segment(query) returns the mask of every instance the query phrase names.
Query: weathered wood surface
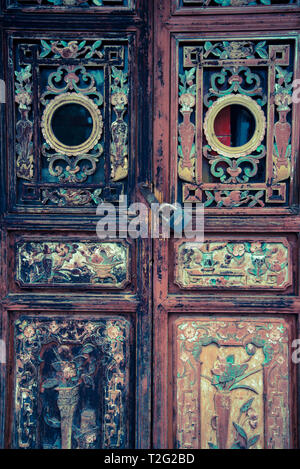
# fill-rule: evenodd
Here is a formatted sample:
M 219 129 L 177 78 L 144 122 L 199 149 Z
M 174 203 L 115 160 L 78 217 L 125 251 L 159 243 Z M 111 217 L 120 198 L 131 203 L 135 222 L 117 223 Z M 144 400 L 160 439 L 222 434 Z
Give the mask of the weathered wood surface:
M 261 292 L 253 292 L 250 296 L 248 291 L 219 288 L 206 289 L 195 285 L 189 292 L 182 288 L 182 280 L 176 282 L 176 276 L 182 279 L 182 265 L 173 241 L 154 240 L 155 263 L 154 267 L 154 369 L 160 370 L 154 375 L 154 416 L 153 443 L 156 448 L 174 448 L 186 444 L 188 448 L 208 447 L 210 443 L 228 447 L 230 435 L 234 438 L 234 427 L 223 428 L 216 440 L 212 439 L 218 434 L 217 417 L 212 423 L 205 412 L 211 405 L 213 417 L 217 415 L 214 400 L 209 404 L 201 398 L 197 401 L 198 394 L 186 388 L 186 400 L 176 390 L 173 383 L 182 377 L 182 382 L 193 383 L 199 389 L 197 378 L 218 348 L 203 353 L 203 364 L 195 364 L 196 350 L 189 363 L 185 362 L 186 356 L 180 357 L 179 348 L 175 351 L 178 335 L 174 329 L 174 322 L 197 324 L 200 317 L 212 327 L 223 316 L 226 322 L 231 318 L 241 325 L 247 315 L 254 322 L 262 316 L 270 327 L 272 320 L 292 321 L 296 318 L 295 334 L 299 326 L 299 264 L 298 260 L 299 244 L 299 187 L 298 154 L 296 150 L 294 165 L 295 185 L 290 194 L 291 206 L 285 210 L 285 216 L 271 208 L 258 215 L 259 209 L 217 207 L 214 214 L 206 212 L 205 223 L 205 238 L 236 239 L 249 235 L 265 237 L 270 241 L 273 236 L 290 234 L 294 238 L 296 253 L 291 267 L 296 276 L 295 290 L 287 290 L 285 296 L 271 288 Z M 289 23 L 298 34 L 300 27 L 299 6 L 268 5 L 241 6 L 204 6 L 199 2 L 175 1 L 155 4 L 155 34 L 158 39 L 155 43 L 154 56 L 154 73 L 157 78 L 154 94 L 154 186 L 157 199 L 174 203 L 177 199 L 177 175 L 187 176 L 190 165 L 197 161 L 198 165 L 202 155 L 199 143 L 197 158 L 193 153 L 191 142 L 201 142 L 201 126 L 204 116 L 199 110 L 196 115 L 194 99 L 182 98 L 178 92 L 178 85 L 186 86 L 179 78 L 177 83 L 173 80 L 183 71 L 179 69 L 178 54 L 180 41 L 187 41 L 187 46 L 192 48 L 196 42 L 205 38 L 211 43 L 221 37 L 227 42 L 247 39 L 251 42 L 254 37 L 265 37 L 278 34 L 279 38 L 290 30 Z M 291 441 L 277 442 L 274 446 L 298 447 L 297 417 L 289 416 Z M 285 404 L 297 408 L 297 376 L 295 368 L 290 370 L 290 394 Z M 185 78 L 190 81 L 182 92 L 193 94 L 193 84 L 199 89 L 200 71 L 195 64 L 195 80 L 192 75 Z M 268 428 L 273 425 L 266 415 L 263 432 L 266 439 L 257 440 L 262 447 L 271 447 L 272 443 L 267 441 Z M 177 167 L 178 149 L 178 136 L 184 148 L 179 157 L 186 160 L 179 172 Z M 175 411 L 184 401 L 188 411 L 184 418 Z M 298 149 L 299 141 L 298 119 L 295 115 L 295 144 Z M 201 340 L 190 338 L 189 346 L 201 349 Z M 231 419 L 242 405 L 232 406 Z M 180 362 L 179 376 L 174 369 L 176 359 Z M 224 423 L 226 415 L 220 411 L 219 418 Z M 196 424 L 202 425 L 201 433 L 197 432 Z M 300 69 L 298 65 L 294 71 L 297 77 Z M 197 433 L 196 439 L 192 439 L 193 432 Z M 192 179 L 198 173 L 190 173 Z M 184 239 L 176 243 L 191 241 Z M 184 115 L 179 121 L 180 112 Z M 194 370 L 194 376 L 188 370 Z
M 37 204 L 40 180 L 25 193 L 26 202 L 20 185 L 28 186 L 34 173 L 32 164 L 40 164 L 39 154 L 42 142 L 37 120 L 32 120 L 32 112 L 43 114 L 35 88 L 35 97 L 31 103 L 26 94 L 14 101 L 12 76 L 28 65 L 19 63 L 9 38 L 28 47 L 42 36 L 47 41 L 65 40 L 66 44 L 50 44 L 58 53 L 75 53 L 70 41 L 80 44 L 87 41 L 81 50 L 100 39 L 126 46 L 129 98 L 127 104 L 127 88 L 119 88 L 117 75 L 110 74 L 116 88 L 110 90 L 107 76 L 104 105 L 111 118 L 103 127 L 106 137 L 103 160 L 103 173 L 112 190 L 124 186 L 130 201 L 145 201 L 137 185 L 146 182 L 160 202 L 175 202 L 177 195 L 178 136 L 183 137 L 186 173 L 194 157 L 191 144 L 201 141 L 199 129 L 204 116 L 198 105 L 195 121 L 193 100 L 182 100 L 184 120 L 179 121 L 178 70 L 176 40 L 193 45 L 196 40 L 216 41 L 219 37 L 228 42 L 263 40 L 297 35 L 300 29 L 300 7 L 295 3 L 248 6 L 247 2 L 203 8 L 194 2 L 194 6 L 187 6 L 188 0 L 133 1 L 95 6 L 91 0 L 79 8 L 76 2 L 62 2 L 57 7 L 45 0 L 39 5 L 33 0 L 27 6 L 20 0 L 14 3 L 2 0 L 0 17 L 3 45 L 0 78 L 9 79 L 7 106 L 1 105 L 1 172 L 1 318 L 0 327 L 2 335 L 9 343 L 7 365 L 1 365 L 1 390 L 0 425 L 1 445 L 7 447 L 18 446 L 18 441 L 13 439 L 16 403 L 11 392 L 23 372 L 16 364 L 17 352 L 13 341 L 19 318 L 42 319 L 50 324 L 68 321 L 71 334 L 70 320 L 76 320 L 78 324 L 109 321 L 119 315 L 130 322 L 131 369 L 128 399 L 135 404 L 130 411 L 135 423 L 135 433 L 121 445 L 139 448 L 163 448 L 189 445 L 193 447 L 212 445 L 231 446 L 236 443 L 232 422 L 238 423 L 237 411 L 253 397 L 245 389 L 236 400 L 222 400 L 235 409 L 231 417 L 218 397 L 214 397 L 210 388 L 206 404 L 200 401 L 193 418 L 202 420 L 201 441 L 189 440 L 193 422 L 179 420 L 182 402 L 192 409 L 199 390 L 191 390 L 192 400 L 181 400 L 185 386 L 177 393 L 177 378 L 172 367 L 173 360 L 179 357 L 174 323 L 203 322 L 217 327 L 220 317 L 229 324 L 242 324 L 247 314 L 250 330 L 252 324 L 284 328 L 290 345 L 299 328 L 299 233 L 300 229 L 298 148 L 299 144 L 299 110 L 294 110 L 294 116 L 279 108 L 273 134 L 269 131 L 269 140 L 276 139 L 280 159 L 293 138 L 292 166 L 280 163 L 279 179 L 292 175 L 288 201 L 284 208 L 261 207 L 230 206 L 229 200 L 206 215 L 205 230 L 210 238 L 221 237 L 226 240 L 253 238 L 271 242 L 273 238 L 287 238 L 292 254 L 285 289 L 242 290 L 226 289 L 184 290 L 174 282 L 176 258 L 173 240 L 140 240 L 132 243 L 130 272 L 121 289 L 109 288 L 109 283 L 123 283 L 115 274 L 103 283 L 84 283 L 77 289 L 72 285 L 53 285 L 53 270 L 49 269 L 51 257 L 42 265 L 50 284 L 39 289 L 27 282 L 26 288 L 16 281 L 16 248 L 18 240 L 38 242 L 59 239 L 65 241 L 95 243 L 96 214 L 92 205 L 99 195 L 92 184 L 84 182 L 79 192 L 74 193 L 76 183 L 68 181 L 61 193 L 61 181 L 49 180 L 44 204 Z M 298 447 L 297 399 L 299 385 L 295 368 L 290 366 L 288 379 L 282 387 L 283 396 L 273 418 L 262 404 L 263 371 L 250 378 L 260 397 L 249 405 L 249 421 L 254 425 L 260 411 L 259 430 L 249 437 L 253 447 L 271 447 L 268 435 L 285 425 L 284 441 L 274 440 L 274 446 Z M 52 425 L 61 425 L 62 446 L 70 446 L 70 422 L 73 418 L 80 431 L 89 428 L 88 444 L 104 445 L 103 440 L 94 440 L 93 434 L 102 422 L 95 423 L 95 414 L 86 412 L 79 419 L 78 404 L 84 394 L 59 396 L 50 388 L 47 396 L 41 392 L 38 406 L 51 401 L 58 404 Z M 229 350 L 219 362 L 238 366 L 248 357 L 236 341 L 219 347 Z M 206 370 L 217 361 L 216 349 L 211 344 L 203 347 Z M 42 349 L 47 363 L 43 377 L 54 379 L 50 354 Z M 188 345 L 192 366 L 196 366 L 194 344 L 201 345 L 198 339 Z M 18 347 L 31 337 L 32 330 L 22 320 L 28 338 L 17 337 Z M 56 443 L 45 439 L 45 432 L 38 435 L 37 445 Z M 31 77 L 20 74 L 20 92 Z M 71 434 L 71 445 L 83 445 L 79 431 L 78 440 Z M 92 70 L 100 56 L 85 60 Z M 81 58 L 68 58 L 68 65 L 79 65 Z M 178 371 L 182 373 L 186 355 L 179 358 Z M 292 62 L 294 78 L 299 78 L 299 67 Z M 55 60 L 49 56 L 42 60 L 51 67 Z M 258 365 L 263 367 L 260 348 L 257 352 Z M 124 367 L 118 355 L 113 367 Z M 214 424 L 200 408 L 207 407 Z M 115 389 L 110 399 L 115 402 L 119 394 Z M 110 161 L 116 166 L 110 180 Z M 237 346 L 239 351 L 233 364 L 232 355 Z M 37 64 L 40 59 L 34 62 L 35 74 L 39 73 Z M 72 347 L 73 359 L 80 351 Z M 117 95 L 109 102 L 109 91 Z M 229 169 L 235 177 L 238 171 L 233 167 Z M 103 191 L 108 199 L 115 194 Z M 220 432 L 220 422 L 225 428 L 224 433 Z M 199 160 L 196 173 L 200 174 Z M 64 340 L 57 334 L 56 341 Z M 43 156 L 46 170 L 47 157 Z M 288 355 L 283 348 L 284 360 Z M 177 431 L 181 437 L 178 445 Z

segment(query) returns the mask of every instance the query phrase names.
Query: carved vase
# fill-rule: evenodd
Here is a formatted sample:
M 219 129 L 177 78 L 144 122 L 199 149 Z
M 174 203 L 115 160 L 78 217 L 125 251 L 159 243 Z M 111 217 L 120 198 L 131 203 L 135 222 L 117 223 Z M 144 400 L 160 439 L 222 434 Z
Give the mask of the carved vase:
M 72 427 L 74 414 L 78 403 L 79 397 L 79 390 L 78 385 L 74 387 L 58 388 L 55 389 L 58 391 L 58 398 L 57 402 L 60 413 L 61 419 L 61 449 L 71 449 L 72 445 Z
M 231 396 L 229 392 L 216 392 L 214 398 L 214 402 L 216 414 L 214 418 L 214 422 L 213 427 L 217 434 L 217 444 L 219 449 L 226 449 L 228 436 L 230 419 L 231 407 Z

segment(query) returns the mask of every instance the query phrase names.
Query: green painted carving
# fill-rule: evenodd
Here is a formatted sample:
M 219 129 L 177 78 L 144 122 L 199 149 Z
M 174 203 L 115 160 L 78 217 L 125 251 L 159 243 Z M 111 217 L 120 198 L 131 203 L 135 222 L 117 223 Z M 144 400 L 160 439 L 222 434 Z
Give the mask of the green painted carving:
M 188 449 L 195 448 L 225 449 L 276 448 L 288 448 L 290 439 L 290 416 L 288 403 L 290 398 L 289 363 L 290 358 L 288 345 L 291 331 L 288 323 L 282 319 L 272 318 L 248 318 L 240 319 L 221 317 L 207 321 L 206 317 L 196 316 L 192 318 L 180 318 L 176 320 L 172 341 L 176 344 L 173 362 L 174 378 L 176 385 L 176 398 L 174 404 L 174 420 L 176 427 L 176 448 Z M 274 420 L 274 415 L 279 418 Z M 277 430 L 284 427 L 283 431 Z
M 284 289 L 291 284 L 291 267 L 290 250 L 285 241 L 267 242 L 262 240 L 248 241 L 241 240 L 236 242 L 214 241 L 207 241 L 202 246 L 196 243 L 182 243 L 178 249 L 178 259 L 176 271 L 176 282 L 183 288 L 191 288 L 220 287 L 227 288 L 231 287 L 269 289 Z
M 103 58 L 103 52 L 100 51 L 102 44 L 102 40 L 94 41 L 87 41 L 85 40 L 80 42 L 75 40 L 69 41 L 69 42 L 61 40 L 62 41 L 57 41 L 51 40 L 47 42 L 46 40 L 41 40 L 41 51 L 39 57 L 42 58 L 48 57 L 69 59 L 67 58 L 81 58 L 85 59 L 94 58 Z
M 47 189 L 42 190 L 42 202 L 44 205 L 49 204 L 54 204 L 60 207 L 67 206 L 85 206 L 89 205 L 93 206 L 98 205 L 103 201 L 101 197 L 102 189 L 95 189 L 94 191 L 83 189 L 59 189 L 55 190 Z
M 21 118 L 16 125 L 16 136 L 17 144 L 16 142 L 17 162 L 17 176 L 22 179 L 29 180 L 33 179 L 34 173 L 34 162 L 32 138 L 33 132 L 33 121 L 28 117 L 31 110 L 33 97 L 32 94 L 32 72 L 31 65 L 27 65 L 26 67 L 20 69 L 20 71 L 15 71 L 16 80 L 15 81 L 15 101 L 18 106 L 18 111 Z
M 250 39 L 246 38 L 237 40 L 197 40 L 192 44 L 193 39 L 180 40 L 178 61 L 179 75 L 178 106 L 177 123 L 179 131 L 177 152 L 178 198 L 189 202 L 204 203 L 206 207 L 228 209 L 243 207 L 259 209 L 264 207 L 283 208 L 289 204 L 289 183 L 293 161 L 295 157 L 292 153 L 293 130 L 292 121 L 292 84 L 294 73 L 295 44 L 294 39 L 268 38 Z M 190 81 L 191 93 L 187 93 L 186 77 L 190 74 L 193 80 L 197 69 L 197 82 Z M 180 115 L 186 113 L 182 123 Z M 194 131 L 197 117 L 197 132 Z
M 198 0 L 200 1 L 194 0 L 179 0 L 180 6 L 197 8 L 197 7 L 201 8 L 214 7 L 243 7 L 266 6 L 270 6 L 275 5 L 273 6 L 282 5 L 298 5 L 297 0 L 281 0 L 281 2 L 269 0 Z
M 57 177 L 60 182 L 85 182 L 89 176 L 95 173 L 98 161 L 103 152 L 103 146 L 98 141 L 101 137 L 103 125 L 102 118 L 99 107 L 103 105 L 103 95 L 97 90 L 94 76 L 86 70 L 86 68 L 80 65 L 63 65 L 58 67 L 57 71 L 49 75 L 47 90 L 41 97 L 41 102 L 45 107 L 42 122 L 43 133 L 46 141 L 42 147 L 42 153 L 47 159 L 49 163 L 49 172 L 51 176 Z M 52 129 L 51 120 L 47 119 L 45 115 L 51 113 L 53 109 L 57 108 L 56 102 L 59 96 L 61 97 L 62 105 L 74 102 L 74 91 L 78 96 L 79 102 L 89 106 L 90 115 L 93 122 L 93 130 L 95 127 L 95 123 L 98 123 L 99 130 L 93 140 L 92 147 L 83 143 L 82 148 L 75 152 L 73 146 L 62 146 L 67 154 L 63 154 L 64 150 L 54 151 L 58 149 L 57 144 L 51 142 L 57 142 Z M 94 102 L 96 106 L 92 106 Z
M 126 72 L 113 66 L 112 69 L 111 80 L 111 105 L 116 116 L 116 117 L 111 126 L 111 130 L 112 138 L 110 150 L 111 160 L 111 177 L 113 181 L 118 181 L 127 177 L 128 173 L 128 126 L 124 119 L 124 115 L 127 109 L 128 103 L 129 86 L 127 82 L 128 76 Z
M 185 71 L 184 74 L 179 74 L 179 78 L 180 82 L 179 87 L 179 97 L 180 111 L 183 117 L 183 122 L 180 123 L 178 127 L 179 134 L 178 143 L 178 155 L 179 159 L 178 164 L 178 173 L 181 179 L 188 182 L 193 182 L 195 177 L 195 164 L 196 158 L 195 135 L 195 125 L 190 121 L 193 114 L 196 101 L 195 67 Z
M 256 100 L 259 106 L 264 106 L 267 101 L 267 97 L 262 88 L 261 84 L 261 80 L 258 74 L 252 73 L 250 67 L 224 67 L 220 72 L 214 73 L 211 77 L 211 86 L 209 92 L 204 97 L 204 102 L 207 107 L 210 107 L 214 101 L 212 98 L 217 98 L 229 95 L 233 93 L 237 93 L 252 97 L 256 97 Z M 252 87 L 248 86 L 252 84 Z

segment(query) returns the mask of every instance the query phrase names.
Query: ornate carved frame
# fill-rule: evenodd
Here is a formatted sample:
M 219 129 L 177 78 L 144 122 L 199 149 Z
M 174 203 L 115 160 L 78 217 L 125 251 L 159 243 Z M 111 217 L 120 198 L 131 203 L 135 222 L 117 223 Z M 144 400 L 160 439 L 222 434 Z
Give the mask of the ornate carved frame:
M 79 93 L 67 93 L 55 97 L 53 100 L 48 103 L 44 111 L 41 122 L 42 131 L 45 139 L 50 146 L 58 152 L 71 156 L 80 155 L 87 152 L 97 144 L 101 137 L 103 126 L 102 116 L 99 107 L 89 98 Z M 53 132 L 52 123 L 52 119 L 55 112 L 61 107 L 67 104 L 75 104 L 79 104 L 87 109 L 92 118 L 93 126 L 92 131 L 88 139 L 81 144 L 76 146 L 68 146 L 59 141 Z
M 177 70 L 178 82 L 171 82 L 171 133 L 178 136 L 177 142 L 170 140 L 170 163 L 172 175 L 178 174 L 178 183 L 172 193 L 172 201 L 190 202 L 194 203 L 203 202 L 207 213 L 249 214 L 254 213 L 292 213 L 296 204 L 294 188 L 296 176 L 295 170 L 299 144 L 297 137 L 297 110 L 299 105 L 292 102 L 292 80 L 298 77 L 298 57 L 296 52 L 292 61 L 292 50 L 297 51 L 297 35 L 284 36 L 276 38 L 264 35 L 258 37 L 251 34 L 246 38 L 233 34 L 228 42 L 225 36 L 215 37 L 210 36 L 174 34 L 172 38 L 172 61 Z M 214 106 L 221 106 L 222 100 L 230 99 L 227 94 L 234 95 L 236 100 L 253 101 L 250 112 L 255 113 L 257 122 L 256 135 L 247 150 L 257 146 L 256 151 L 251 153 L 243 151 L 233 157 L 234 152 L 222 145 L 223 154 L 217 159 L 212 146 L 221 154 L 221 146 L 213 135 L 212 122 L 208 116 L 214 115 Z M 204 97 L 204 73 L 209 74 L 217 89 L 208 89 Z M 248 89 L 244 93 L 240 73 L 248 73 Z M 227 73 L 230 85 L 227 90 L 222 90 L 221 85 Z M 264 84 L 260 83 L 259 73 L 265 73 Z M 252 92 L 249 86 L 252 81 L 252 87 L 257 79 L 256 91 Z M 210 171 L 213 176 L 206 180 L 205 171 Z M 210 168 L 204 170 L 204 163 Z M 266 125 L 265 135 L 262 129 Z M 287 135 L 282 139 L 283 131 Z M 261 172 L 265 171 L 264 180 Z M 264 143 L 258 145 L 262 138 Z

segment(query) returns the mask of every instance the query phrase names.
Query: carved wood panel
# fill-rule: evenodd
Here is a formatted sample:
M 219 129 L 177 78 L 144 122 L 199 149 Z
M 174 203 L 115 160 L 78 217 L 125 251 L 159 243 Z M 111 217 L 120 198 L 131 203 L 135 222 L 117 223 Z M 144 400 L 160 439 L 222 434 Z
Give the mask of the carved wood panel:
M 196 315 L 192 317 L 184 316 L 175 318 L 171 327 L 173 353 L 169 371 L 173 375 L 174 429 L 172 436 L 172 447 L 189 449 L 194 448 L 229 449 L 290 448 L 292 444 L 292 429 L 293 406 L 291 399 L 293 389 L 291 384 L 293 372 L 289 346 L 289 342 L 293 334 L 293 323 L 287 319 L 274 317 L 208 317 Z
M 129 244 L 122 242 L 84 242 L 68 239 L 68 242 L 61 241 L 19 241 L 16 246 L 16 254 L 15 275 L 17 284 L 23 287 L 63 287 L 96 287 L 122 289 L 126 287 L 130 281 L 130 249 Z
M 148 43 L 147 2 L 131 0 L 2 0 L 0 24 L 3 41 L 1 50 L 2 78 L 6 86 L 6 103 L 1 108 L 1 182 L 0 329 L 8 359 L 0 367 L 0 446 L 9 448 L 48 449 L 116 449 L 150 447 L 151 314 L 149 300 L 151 293 L 151 243 L 147 240 L 130 240 L 122 233 L 116 232 L 114 238 L 99 239 L 96 232 L 96 210 L 101 201 L 117 205 L 120 195 L 128 196 L 129 203 L 138 200 L 135 181 L 149 179 L 150 143 L 143 141 L 143 134 L 149 134 L 151 122 L 144 114 L 148 102 Z M 139 148 L 143 148 L 143 158 L 137 157 Z
M 194 289 L 198 290 L 209 289 L 213 291 L 226 289 L 253 290 L 265 290 L 273 293 L 279 290 L 286 290 L 293 283 L 292 247 L 286 238 L 282 238 L 242 237 L 232 240 L 225 240 L 224 237 L 216 238 L 206 239 L 203 244 L 189 241 L 177 241 L 175 249 L 175 275 L 174 282 L 183 289 Z
M 239 13 L 243 13 L 243 8 L 245 13 L 249 13 L 249 9 L 258 7 L 258 10 L 263 9 L 271 11 L 274 8 L 278 7 L 286 8 L 299 6 L 299 0 L 173 0 L 173 6 L 174 12 L 182 14 L 196 13 L 198 14 L 204 11 L 213 13 L 217 12 L 224 13 L 234 8 L 239 8 Z
M 70 294 L 87 292 L 108 295 L 113 293 L 119 295 L 121 300 L 128 294 L 137 295 L 137 272 L 139 268 L 139 256 L 135 242 L 131 240 L 120 239 L 100 240 L 92 233 L 82 232 L 66 231 L 63 235 L 59 233 L 54 234 L 51 230 L 43 231 L 23 231 L 21 236 L 12 229 L 7 239 L 7 253 L 5 253 L 5 260 L 8 264 L 7 271 L 7 291 L 11 293 L 36 294 L 57 294 L 66 293 Z
M 6 5 L 9 10 L 22 9 L 22 11 L 38 11 L 44 12 L 59 11 L 71 13 L 82 12 L 87 13 L 91 12 L 104 13 L 108 13 L 112 12 L 119 13 L 133 12 L 135 5 L 135 0 L 6 0 Z
M 60 449 L 125 448 L 132 445 L 132 414 L 133 410 L 130 399 L 133 383 L 131 376 L 133 364 L 130 349 L 132 342 L 132 326 L 129 318 L 115 315 L 111 316 L 99 315 L 97 317 L 53 316 L 23 314 L 13 320 L 13 348 L 11 358 L 13 364 L 13 395 L 12 410 L 14 415 L 11 440 L 14 448 L 49 449 Z
M 102 201 L 114 202 L 121 193 L 129 194 L 128 173 L 133 164 L 131 121 L 133 117 L 131 110 L 131 77 L 129 56 L 133 39 L 130 33 L 124 37 L 111 34 L 100 36 L 66 35 L 47 36 L 40 34 L 30 38 L 10 36 L 7 43 L 10 53 L 8 76 L 10 100 L 7 119 L 15 125 L 9 128 L 13 144 L 8 149 L 9 168 L 11 175 L 11 208 L 56 211 L 67 209 L 90 211 Z
M 178 103 L 177 121 L 173 123 L 172 132 L 178 136 L 177 147 L 171 150 L 172 155 L 178 154 L 177 161 L 171 162 L 177 168 L 178 180 L 177 200 L 185 202 L 202 202 L 207 212 L 219 210 L 223 213 L 233 213 L 242 207 L 244 213 L 282 212 L 295 203 L 293 199 L 293 183 L 296 157 L 298 149 L 297 132 L 295 125 L 296 107 L 292 100 L 293 88 L 292 84 L 296 76 L 296 38 L 291 37 L 272 39 L 265 37 L 226 37 L 201 39 L 195 36 L 185 39 L 176 39 L 173 50 L 177 57 L 178 82 L 173 89 L 173 103 Z M 229 109 L 231 113 L 231 144 L 225 143 L 224 138 L 216 129 Z M 244 116 L 244 128 L 235 128 L 234 112 Z M 177 114 L 171 112 L 171 118 Z

